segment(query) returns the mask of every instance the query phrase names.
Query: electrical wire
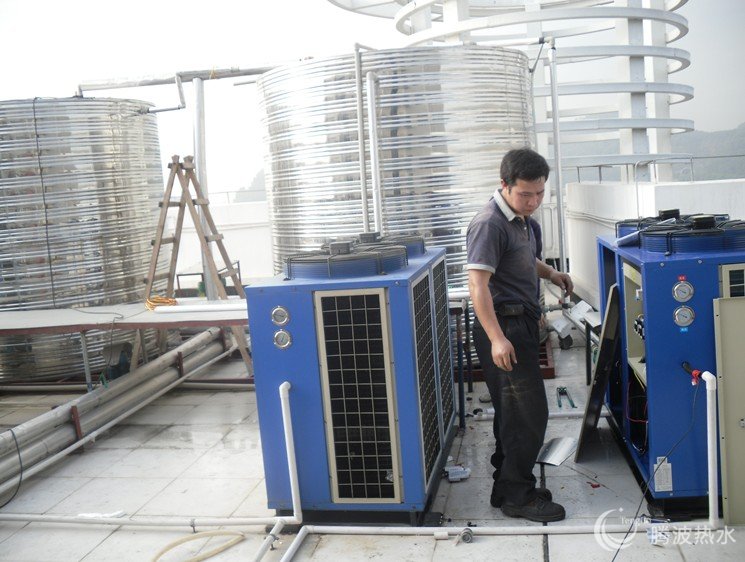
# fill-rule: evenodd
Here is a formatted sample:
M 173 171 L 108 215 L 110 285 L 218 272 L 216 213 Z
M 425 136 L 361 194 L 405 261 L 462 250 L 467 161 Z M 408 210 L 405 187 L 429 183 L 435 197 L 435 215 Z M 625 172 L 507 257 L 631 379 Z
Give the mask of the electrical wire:
M 13 493 L 9 499 L 0 506 L 0 510 L 1 509 L 8 505 L 16 496 L 21 486 L 23 479 L 23 463 L 21 455 L 20 447 L 15 433 L 11 427 L 6 431 L 9 431 L 13 439 L 15 444 L 19 462 L 19 467 L 18 483 Z
M 663 457 L 663 461 L 657 463 L 657 467 L 652 473 L 644 484 L 641 499 L 627 531 L 624 537 L 621 541 L 611 561 L 615 561 L 621 549 L 635 524 L 651 482 L 659 469 L 663 464 L 688 435 L 695 425 L 695 409 L 698 392 L 701 385 L 698 384 L 694 393 L 692 408 L 691 421 L 688 428 L 679 439 L 668 451 Z

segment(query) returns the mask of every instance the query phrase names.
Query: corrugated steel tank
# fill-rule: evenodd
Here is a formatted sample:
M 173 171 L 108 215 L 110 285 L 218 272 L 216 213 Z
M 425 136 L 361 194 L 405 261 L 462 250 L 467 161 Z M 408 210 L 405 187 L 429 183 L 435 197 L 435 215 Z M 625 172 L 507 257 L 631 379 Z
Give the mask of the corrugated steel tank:
M 520 51 L 481 46 L 449 46 L 361 52 L 362 76 L 372 70 L 380 81 L 377 102 L 380 165 L 382 180 L 382 234 L 422 234 L 429 245 L 447 248 L 449 285 L 465 288 L 465 231 L 472 217 L 498 186 L 500 159 L 509 149 L 532 144 L 532 99 L 527 57 Z M 317 249 L 327 238 L 354 235 L 363 230 L 358 138 L 357 91 L 354 54 L 304 61 L 267 72 L 258 82 L 264 116 L 266 157 L 265 171 L 270 208 L 275 269 L 279 273 L 284 259 L 293 253 Z M 365 116 L 367 179 L 370 221 L 373 225 L 369 125 Z M 363 88 L 365 109 L 368 100 Z
M 24 310 L 109 305 L 139 301 L 143 296 L 143 278 L 147 272 L 163 189 L 156 117 L 147 113 L 148 104 L 133 100 L 82 98 L 0 101 L 0 306 L 0 310 Z M 76 376 L 83 372 L 79 334 L 53 336 L 17 336 L 0 338 L 0 380 L 8 381 Z M 87 339 L 93 370 L 100 372 L 103 362 L 99 354 L 104 345 L 133 338 L 130 332 L 88 332 Z M 165 267 L 169 255 L 160 256 Z

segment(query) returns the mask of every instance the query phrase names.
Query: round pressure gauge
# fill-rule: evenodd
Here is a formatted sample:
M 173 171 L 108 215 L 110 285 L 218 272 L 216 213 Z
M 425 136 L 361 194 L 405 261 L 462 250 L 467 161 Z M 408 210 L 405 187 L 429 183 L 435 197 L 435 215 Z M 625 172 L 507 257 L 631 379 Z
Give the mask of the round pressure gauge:
M 275 346 L 280 349 L 285 349 L 291 345 L 292 339 L 290 333 L 285 330 L 279 330 L 274 333 L 273 340 Z
M 674 314 L 674 320 L 676 325 L 683 327 L 689 326 L 694 321 L 695 315 L 694 310 L 687 306 L 682 306 L 675 309 Z
M 693 296 L 694 290 L 693 286 L 687 281 L 681 281 L 676 283 L 673 287 L 673 296 L 676 301 L 681 302 L 686 302 L 690 300 Z
M 274 324 L 278 326 L 284 326 L 289 322 L 290 318 L 289 313 L 287 309 L 281 306 L 276 306 L 271 312 L 271 319 Z

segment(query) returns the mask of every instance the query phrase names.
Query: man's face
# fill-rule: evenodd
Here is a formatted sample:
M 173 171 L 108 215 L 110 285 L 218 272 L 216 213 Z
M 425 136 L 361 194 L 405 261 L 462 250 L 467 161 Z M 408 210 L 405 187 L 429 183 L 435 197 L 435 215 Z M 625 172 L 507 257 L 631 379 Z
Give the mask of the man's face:
M 541 178 L 530 182 L 519 178 L 513 186 L 508 186 L 504 180 L 502 180 L 502 194 L 504 198 L 515 213 L 526 217 L 532 214 L 538 207 L 541 203 L 545 192 L 545 178 Z

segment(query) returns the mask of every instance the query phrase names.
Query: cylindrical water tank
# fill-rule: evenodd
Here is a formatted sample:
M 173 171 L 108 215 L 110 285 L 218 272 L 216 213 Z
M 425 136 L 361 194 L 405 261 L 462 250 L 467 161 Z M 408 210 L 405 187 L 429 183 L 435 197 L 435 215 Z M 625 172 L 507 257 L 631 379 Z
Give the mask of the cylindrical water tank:
M 532 100 L 527 56 L 516 50 L 476 46 L 449 46 L 361 52 L 362 78 L 373 71 L 379 83 L 376 103 L 382 190 L 382 227 L 384 235 L 420 233 L 428 244 L 447 248 L 449 284 L 458 287 L 465 287 L 465 233 L 470 220 L 499 185 L 499 165 L 506 150 L 532 144 Z M 266 174 L 271 217 L 275 269 L 280 272 L 284 258 L 295 253 L 316 249 L 328 238 L 358 234 L 363 228 L 358 139 L 357 86 L 354 54 L 301 62 L 269 71 L 258 82 L 265 122 Z M 366 145 L 364 158 L 367 164 L 367 194 L 371 225 L 373 208 L 368 119 L 363 116 Z M 369 104 L 363 85 L 364 105 Z
M 158 204 L 163 194 L 156 116 L 147 113 L 148 104 L 133 100 L 84 98 L 49 99 L 0 101 L 0 278 L 0 310 L 23 310 L 108 305 L 138 301 L 143 298 L 143 280 L 152 254 L 151 242 L 157 225 Z M 0 380 L 46 379 L 79 375 L 83 370 L 79 334 L 47 336 L 17 336 L 0 338 Z M 93 369 L 98 373 L 103 365 L 100 352 L 104 345 L 132 338 L 131 333 L 88 332 L 87 339 Z M 168 252 L 161 256 L 161 263 L 167 268 Z

